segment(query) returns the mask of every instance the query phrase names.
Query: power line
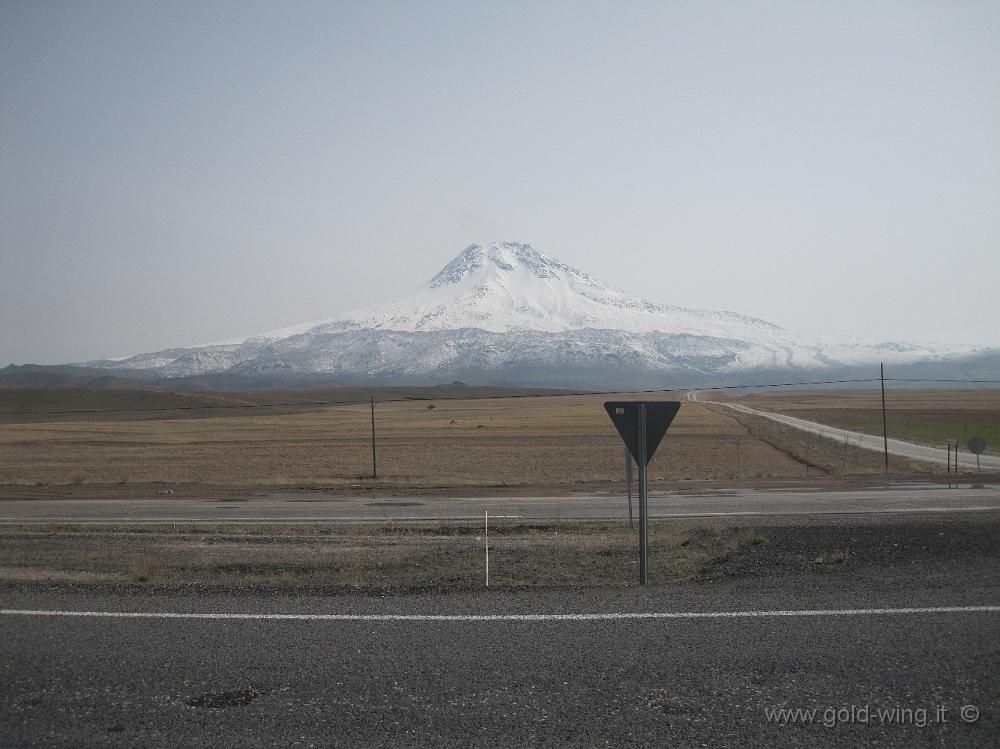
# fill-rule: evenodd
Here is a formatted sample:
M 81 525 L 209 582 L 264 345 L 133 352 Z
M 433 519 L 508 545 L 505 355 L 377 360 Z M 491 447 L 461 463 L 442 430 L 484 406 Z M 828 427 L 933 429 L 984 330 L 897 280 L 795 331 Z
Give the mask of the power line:
M 612 390 L 562 391 L 543 393 L 515 393 L 475 396 L 460 395 L 450 396 L 406 396 L 381 399 L 376 403 L 398 403 L 420 401 L 493 400 L 593 396 L 634 395 L 649 395 L 691 391 L 714 391 L 870 383 L 880 382 L 880 378 L 859 378 L 816 381 L 680 387 L 642 390 Z M 263 408 L 306 408 L 322 406 L 357 405 L 368 405 L 370 397 L 356 399 L 260 403 L 214 404 L 139 408 L 75 409 L 65 409 L 45 411 L 0 411 L 0 416 L 27 415 L 33 416 L 120 413 L 149 413 L 224 410 L 239 410 Z M 885 382 L 974 384 L 1000 384 L 1000 380 L 975 380 L 919 378 L 885 378 Z

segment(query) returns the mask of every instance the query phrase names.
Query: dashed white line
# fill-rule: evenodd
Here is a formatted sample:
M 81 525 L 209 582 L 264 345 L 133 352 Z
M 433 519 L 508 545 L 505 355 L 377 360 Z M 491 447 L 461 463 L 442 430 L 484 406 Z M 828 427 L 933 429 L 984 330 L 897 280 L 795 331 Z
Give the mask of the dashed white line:
M 977 605 L 971 606 L 789 610 L 715 611 L 693 612 L 620 612 L 572 613 L 484 614 L 339 614 L 305 613 L 155 612 L 46 610 L 30 609 L 0 609 L 0 616 L 101 618 L 116 619 L 245 620 L 329 621 L 336 622 L 582 622 L 593 621 L 735 619 L 755 619 L 777 617 L 889 616 L 911 615 L 1000 613 L 1000 605 Z

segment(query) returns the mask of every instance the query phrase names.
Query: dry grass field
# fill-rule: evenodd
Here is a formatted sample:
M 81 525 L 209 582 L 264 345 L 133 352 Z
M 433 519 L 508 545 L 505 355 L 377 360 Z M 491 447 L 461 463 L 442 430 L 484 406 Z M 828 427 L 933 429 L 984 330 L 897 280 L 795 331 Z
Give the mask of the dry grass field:
M 280 413 L 264 407 L 217 410 L 158 411 L 150 395 L 118 395 L 123 411 L 64 414 L 18 402 L 19 390 L 1 392 L 8 423 L 0 423 L 0 484 L 17 485 L 190 483 L 236 485 L 303 485 L 331 487 L 399 487 L 413 490 L 456 487 L 584 489 L 621 481 L 624 449 L 602 406 L 605 397 L 581 395 L 494 399 L 435 399 L 377 403 L 376 410 L 378 481 L 371 479 L 370 411 L 367 404 L 314 407 L 303 395 L 270 394 L 271 402 L 300 399 Z M 709 406 L 686 401 L 651 465 L 651 481 L 716 481 L 870 473 L 881 471 L 871 454 L 814 437 L 806 439 Z M 430 387 L 406 397 L 431 398 L 440 391 Z M 127 406 L 135 398 L 144 398 L 142 417 Z M 196 398 L 233 399 L 231 394 L 196 394 Z M 116 400 L 104 393 L 102 407 L 115 406 Z M 65 400 L 59 410 L 72 410 L 73 400 Z M 913 463 L 908 470 L 930 470 Z
M 112 526 L 48 525 L 3 526 L 0 530 L 0 585 L 55 585 L 133 593 L 148 589 L 191 592 L 331 594 L 360 592 L 376 595 L 480 589 L 485 585 L 485 541 L 481 523 L 399 523 L 390 521 L 360 524 L 197 524 Z M 933 513 L 925 516 L 871 515 L 849 517 L 739 517 L 653 521 L 650 526 L 649 575 L 654 584 L 795 575 L 883 574 L 900 575 L 939 574 L 940 566 L 961 558 L 978 574 L 989 576 L 997 561 L 998 519 L 994 516 L 949 516 Z M 637 532 L 622 521 L 576 522 L 532 522 L 503 518 L 490 525 L 490 586 L 499 589 L 636 585 L 637 579 Z
M 995 450 L 1000 448 L 1000 389 L 952 390 L 923 390 L 888 388 L 886 394 L 887 429 L 890 437 L 927 445 L 944 448 L 948 438 L 957 438 L 963 450 L 971 436 L 982 436 Z M 875 435 L 882 435 L 881 394 L 879 390 L 828 390 L 769 392 L 731 398 L 754 408 L 782 413 L 843 428 Z
M 282 525 L 142 527 L 123 528 L 32 527 L 0 529 L 0 582 L 84 584 L 197 585 L 338 590 L 398 591 L 481 587 L 485 582 L 485 546 L 481 524 L 386 523 L 357 525 Z M 620 522 L 582 523 L 528 523 L 502 520 L 490 527 L 491 584 L 502 588 L 541 585 L 589 585 L 634 583 L 637 574 L 636 533 Z M 703 573 L 714 562 L 766 543 L 768 537 L 750 525 L 703 523 L 652 524 L 650 535 L 651 573 L 661 582 L 687 580 Z
M 459 390 L 380 391 L 376 407 L 378 481 L 371 480 L 371 413 L 366 403 L 316 406 L 316 401 L 361 399 L 362 392 L 257 394 L 44 393 L 0 390 L 0 482 L 19 495 L 27 484 L 74 496 L 142 496 L 155 486 L 189 484 L 191 491 L 253 493 L 258 486 L 320 487 L 332 491 L 535 493 L 622 489 L 623 446 L 603 408 L 604 396 L 578 395 L 490 398 L 460 397 L 503 393 Z M 484 546 L 480 526 L 469 523 L 385 523 L 358 524 L 165 524 L 144 526 L 12 525 L 0 529 L 0 583 L 178 588 L 193 585 L 234 589 L 396 592 L 466 589 L 482 586 Z M 798 481 L 882 473 L 881 455 L 708 404 L 689 402 L 679 393 L 683 406 L 650 466 L 654 490 L 686 482 Z M 885 539 L 876 519 L 863 528 L 824 525 L 804 542 L 805 529 L 776 520 L 766 526 L 739 518 L 651 524 L 651 577 L 661 583 L 793 569 L 818 574 L 852 568 L 885 555 Z M 498 519 L 491 527 L 491 582 L 498 587 L 610 585 L 633 584 L 636 576 L 636 532 L 621 522 L 530 522 Z M 852 418 L 871 406 L 872 393 L 796 393 L 746 397 L 747 403 L 815 418 Z M 976 416 L 990 414 L 995 393 L 955 394 L 953 410 Z M 894 462 L 894 472 L 910 475 L 936 470 L 923 464 Z M 918 411 L 923 395 L 908 391 L 907 409 Z

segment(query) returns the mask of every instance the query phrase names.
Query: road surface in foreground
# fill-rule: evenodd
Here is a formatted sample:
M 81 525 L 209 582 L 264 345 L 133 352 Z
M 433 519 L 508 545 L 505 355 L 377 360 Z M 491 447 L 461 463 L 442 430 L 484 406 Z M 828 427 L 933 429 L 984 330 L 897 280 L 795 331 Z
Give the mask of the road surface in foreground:
M 422 496 L 405 497 L 335 496 L 312 493 L 273 494 L 230 501 L 175 496 L 140 499 L 0 499 L 0 525 L 67 523 L 285 522 L 333 522 L 479 519 L 487 509 L 491 516 L 550 520 L 628 518 L 627 499 L 621 495 L 578 495 L 554 497 L 439 498 Z M 734 516 L 800 515 L 992 511 L 1000 509 L 1000 485 L 957 484 L 953 485 L 917 484 L 860 490 L 722 490 L 699 494 L 651 494 L 648 501 L 651 518 Z
M 803 577 L 608 590 L 490 591 L 439 596 L 324 597 L 109 594 L 22 588 L 0 589 L 0 744 L 24 746 L 470 745 L 851 746 L 872 742 L 895 746 L 995 746 L 1000 729 L 1000 585 L 980 573 L 967 580 L 946 564 L 937 579 L 872 580 L 863 576 Z M 150 613 L 150 617 L 80 616 L 87 613 Z

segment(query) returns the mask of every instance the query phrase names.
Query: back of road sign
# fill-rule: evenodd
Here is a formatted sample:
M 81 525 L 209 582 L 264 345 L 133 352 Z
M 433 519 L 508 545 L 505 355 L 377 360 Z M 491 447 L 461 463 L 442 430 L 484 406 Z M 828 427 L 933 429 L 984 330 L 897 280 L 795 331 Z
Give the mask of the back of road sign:
M 985 451 L 987 446 L 985 440 L 981 437 L 976 436 L 970 439 L 968 443 L 968 448 L 970 452 L 977 455 L 981 454 Z
M 638 440 L 639 404 L 644 402 L 646 409 L 646 459 L 647 463 L 653 456 L 664 435 L 680 408 L 681 403 L 677 401 L 609 401 L 603 404 L 629 451 L 639 465 L 640 461 Z

